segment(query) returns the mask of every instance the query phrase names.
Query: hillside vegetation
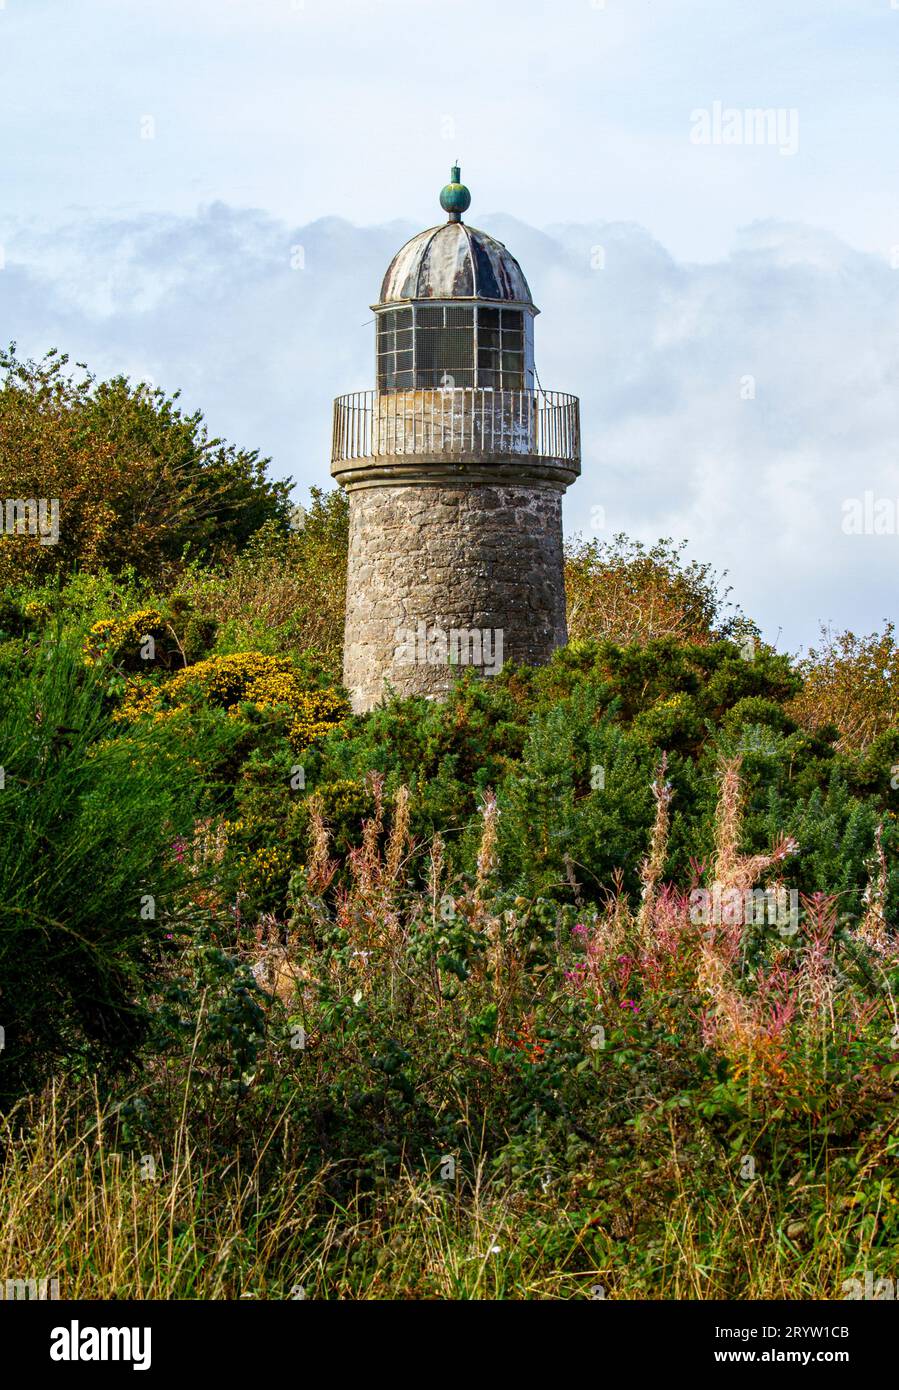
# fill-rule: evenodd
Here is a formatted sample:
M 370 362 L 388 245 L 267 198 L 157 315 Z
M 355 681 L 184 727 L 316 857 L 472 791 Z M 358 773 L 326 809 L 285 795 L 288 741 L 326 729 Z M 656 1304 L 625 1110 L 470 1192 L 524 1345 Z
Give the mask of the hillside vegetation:
M 899 1225 L 899 1041 L 897 652 L 891 626 L 867 636 L 828 633 L 802 662 L 768 648 L 707 566 L 685 562 L 682 545 L 571 541 L 567 572 L 571 641 L 541 670 L 510 666 L 482 683 L 462 675 L 445 701 L 397 700 L 353 717 L 340 682 L 347 507 L 340 494 L 317 491 L 297 514 L 258 456 L 215 440 L 160 390 L 72 376 L 64 357 L 24 364 L 10 351 L 0 401 L 0 493 L 63 499 L 59 546 L 24 535 L 0 536 L 0 1005 L 2 1009 L 0 1263 L 60 1279 L 62 1297 L 213 1298 L 839 1298 L 844 1280 L 891 1274 Z

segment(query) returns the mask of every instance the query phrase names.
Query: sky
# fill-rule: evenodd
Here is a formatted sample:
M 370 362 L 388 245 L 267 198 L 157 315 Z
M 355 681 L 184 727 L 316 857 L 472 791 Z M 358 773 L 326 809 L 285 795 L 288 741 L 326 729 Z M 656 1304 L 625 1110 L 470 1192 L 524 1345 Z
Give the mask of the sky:
M 899 0 L 493 0 L 19 0 L 0 0 L 0 335 L 33 356 L 57 346 L 100 372 L 152 380 L 204 411 L 212 432 L 271 456 L 274 474 L 295 479 L 300 502 L 311 484 L 327 485 L 331 398 L 372 384 L 371 309 L 387 262 L 408 236 L 443 219 L 436 197 L 457 157 L 473 198 L 466 220 L 500 237 L 522 264 L 538 306 L 537 363 L 543 385 L 582 397 L 583 474 L 565 497 L 565 531 L 608 540 L 620 530 L 649 543 L 661 536 L 689 540 L 689 554 L 727 572 L 735 598 L 782 650 L 815 643 L 820 623 L 867 632 L 895 614 L 899 510 Z

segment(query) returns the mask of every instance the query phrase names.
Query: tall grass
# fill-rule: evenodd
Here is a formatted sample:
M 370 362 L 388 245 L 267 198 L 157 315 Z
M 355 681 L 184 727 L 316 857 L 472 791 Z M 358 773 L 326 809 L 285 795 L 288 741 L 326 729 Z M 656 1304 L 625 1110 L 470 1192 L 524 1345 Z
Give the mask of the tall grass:
M 99 1114 L 74 1117 L 55 1088 L 30 1113 L 27 1138 L 6 1144 L 0 1207 L 0 1265 L 5 1277 L 57 1277 L 62 1298 L 119 1299 L 359 1298 L 522 1299 L 595 1297 L 657 1299 L 807 1299 L 839 1297 L 850 1250 L 852 1268 L 879 1267 L 872 1232 L 859 1238 L 855 1208 L 869 1199 L 863 1177 L 823 1205 L 814 1233 L 791 1220 L 784 1194 L 762 1180 L 752 1188 L 732 1177 L 719 1191 L 695 1190 L 675 1135 L 659 1161 L 674 1166 L 676 1194 L 652 1232 L 652 1248 L 642 1250 L 551 1187 L 545 1191 L 492 1178 L 482 1161 L 468 1178 L 438 1183 L 408 1168 L 390 1177 L 376 1197 L 358 1190 L 339 1202 L 328 1196 L 327 1167 L 310 1182 L 305 1172 L 282 1168 L 276 1183 L 260 1193 L 261 1157 L 277 1133 L 259 1135 L 256 1159 L 208 1162 L 186 1129 L 177 1134 L 178 1160 L 149 1177 L 139 1155 L 108 1148 Z

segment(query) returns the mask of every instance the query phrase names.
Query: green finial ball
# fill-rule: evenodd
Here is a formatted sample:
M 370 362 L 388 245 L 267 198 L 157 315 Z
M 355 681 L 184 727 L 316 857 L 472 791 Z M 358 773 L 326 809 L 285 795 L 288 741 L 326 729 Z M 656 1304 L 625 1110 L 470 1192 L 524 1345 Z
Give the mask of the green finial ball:
M 461 175 L 459 165 L 454 165 L 451 170 L 451 182 L 444 187 L 440 194 L 440 204 L 444 211 L 448 213 L 450 221 L 461 221 L 461 215 L 469 208 L 471 201 L 471 193 L 461 182 Z

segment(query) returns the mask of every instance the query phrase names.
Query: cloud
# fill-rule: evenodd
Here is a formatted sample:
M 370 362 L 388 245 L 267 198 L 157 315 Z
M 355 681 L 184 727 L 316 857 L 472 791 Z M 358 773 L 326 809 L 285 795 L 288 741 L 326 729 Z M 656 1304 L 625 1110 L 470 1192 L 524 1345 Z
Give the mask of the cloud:
M 814 640 L 819 619 L 866 630 L 893 611 L 899 536 L 844 535 L 842 503 L 866 492 L 899 500 L 899 274 L 882 258 L 855 250 L 826 231 L 770 220 L 744 228 L 726 259 L 700 266 L 678 262 L 641 226 L 629 223 L 535 227 L 500 216 L 476 219 L 519 257 L 542 313 L 537 321 L 537 363 L 543 385 L 581 395 L 584 439 L 583 475 L 566 499 L 566 528 L 590 533 L 594 507 L 605 509 L 605 538 L 621 529 L 649 541 L 661 535 L 689 538 L 694 556 L 729 570 L 736 599 L 787 647 Z M 371 306 L 392 253 L 418 228 L 406 223 L 361 228 L 331 217 L 293 228 L 264 212 L 213 203 L 192 216 L 81 217 L 48 232 L 19 222 L 3 228 L 6 263 L 0 281 L 6 333 L 31 355 L 56 345 L 104 375 L 121 372 L 182 391 L 186 406 L 203 408 L 213 432 L 272 456 L 275 472 L 305 486 L 327 483 L 331 397 L 373 384 Z

